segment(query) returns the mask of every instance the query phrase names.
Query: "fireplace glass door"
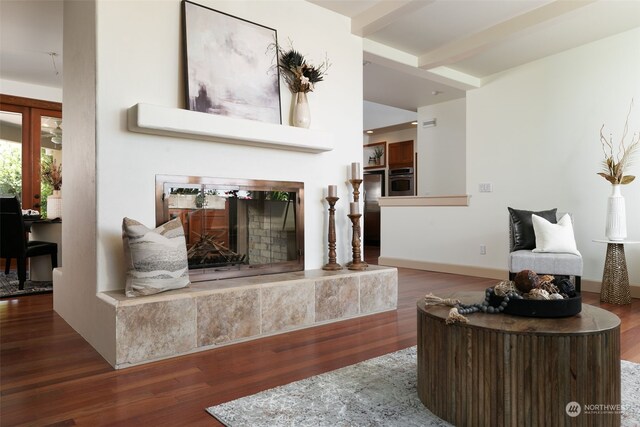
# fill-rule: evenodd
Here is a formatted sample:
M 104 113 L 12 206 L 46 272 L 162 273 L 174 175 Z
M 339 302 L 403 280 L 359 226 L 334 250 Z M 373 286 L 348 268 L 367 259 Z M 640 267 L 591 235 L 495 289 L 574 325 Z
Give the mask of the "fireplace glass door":
M 303 250 L 303 183 L 248 180 L 235 180 L 199 177 L 156 176 L 156 217 L 158 225 L 175 218 L 180 218 L 185 231 L 191 281 L 259 275 L 304 269 Z

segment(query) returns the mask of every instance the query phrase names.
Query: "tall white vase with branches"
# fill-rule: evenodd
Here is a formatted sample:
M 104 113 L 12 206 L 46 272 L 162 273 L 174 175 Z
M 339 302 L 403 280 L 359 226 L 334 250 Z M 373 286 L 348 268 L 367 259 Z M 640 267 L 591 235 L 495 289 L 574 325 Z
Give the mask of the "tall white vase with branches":
M 612 192 L 608 199 L 606 224 L 605 233 L 607 239 L 614 241 L 623 241 L 627 236 L 625 202 L 624 198 L 621 193 L 621 185 L 625 185 L 631 183 L 636 177 L 632 175 L 625 175 L 625 171 L 631 165 L 632 157 L 639 147 L 640 139 L 640 134 L 637 132 L 633 134 L 630 143 L 625 143 L 625 139 L 628 133 L 628 124 L 633 104 L 632 100 L 626 120 L 622 137 L 619 144 L 615 147 L 611 134 L 608 140 L 603 136 L 604 123 L 600 130 L 600 139 L 604 155 L 603 166 L 603 171 L 597 174 L 603 177 L 612 184 Z M 617 154 L 613 152 L 617 150 Z

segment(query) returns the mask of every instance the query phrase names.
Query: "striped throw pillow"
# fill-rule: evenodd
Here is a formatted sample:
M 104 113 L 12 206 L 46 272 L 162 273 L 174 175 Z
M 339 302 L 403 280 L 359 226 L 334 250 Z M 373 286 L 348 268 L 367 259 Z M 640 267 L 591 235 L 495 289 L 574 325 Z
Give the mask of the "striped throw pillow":
M 179 218 L 174 219 L 152 230 L 137 221 L 124 217 L 122 226 L 125 257 L 127 265 L 126 288 L 125 292 L 127 297 L 150 295 L 169 290 L 182 288 L 189 285 L 188 265 L 186 243 L 183 227 Z

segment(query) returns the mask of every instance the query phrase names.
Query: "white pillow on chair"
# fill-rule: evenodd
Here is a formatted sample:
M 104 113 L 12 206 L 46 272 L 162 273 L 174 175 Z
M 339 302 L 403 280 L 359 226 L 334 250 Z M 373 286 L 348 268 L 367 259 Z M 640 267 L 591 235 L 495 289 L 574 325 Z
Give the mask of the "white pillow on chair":
M 579 256 L 581 255 L 577 248 L 574 235 L 571 218 L 569 214 L 565 214 L 555 225 L 541 217 L 533 214 L 532 219 L 536 243 L 536 248 L 531 251 L 534 252 L 571 253 Z

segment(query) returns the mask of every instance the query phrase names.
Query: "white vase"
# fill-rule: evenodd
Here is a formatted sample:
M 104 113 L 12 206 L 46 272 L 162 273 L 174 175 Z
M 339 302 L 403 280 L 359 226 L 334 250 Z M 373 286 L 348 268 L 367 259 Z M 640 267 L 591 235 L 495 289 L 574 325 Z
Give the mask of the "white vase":
M 47 218 L 51 219 L 62 218 L 62 203 L 61 190 L 53 190 L 53 194 L 47 197 Z
M 297 92 L 295 98 L 293 112 L 293 125 L 296 127 L 309 128 L 310 124 L 310 110 L 306 94 L 305 92 Z
M 608 240 L 617 241 L 623 240 L 627 237 L 626 222 L 625 202 L 624 198 L 621 194 L 620 188 L 621 184 L 614 184 L 612 187 L 612 192 L 608 199 L 606 230 L 605 234 Z

